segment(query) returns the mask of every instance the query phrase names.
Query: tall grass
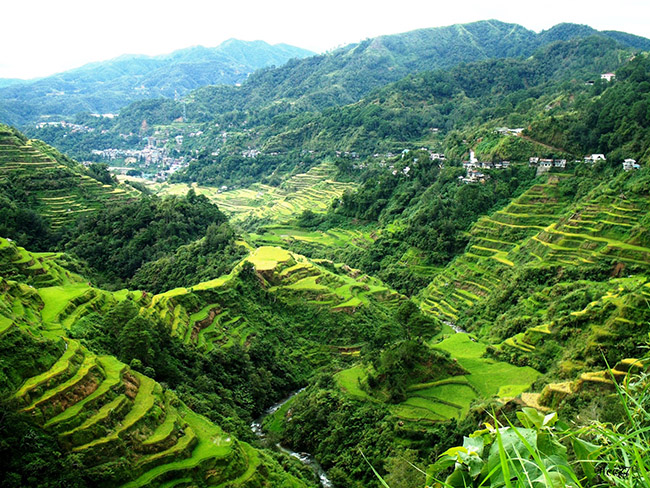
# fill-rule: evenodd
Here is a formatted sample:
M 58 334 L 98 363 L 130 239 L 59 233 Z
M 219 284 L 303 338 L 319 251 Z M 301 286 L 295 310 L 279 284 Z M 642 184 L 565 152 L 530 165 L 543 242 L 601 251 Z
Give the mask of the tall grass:
M 427 471 L 427 487 L 446 488 L 487 487 L 523 488 L 600 487 L 650 488 L 650 375 L 646 373 L 627 376 L 619 385 L 610 371 L 616 395 L 624 413 L 619 424 L 596 421 L 581 427 L 572 427 L 560 421 L 556 413 L 543 414 L 532 408 L 525 408 L 516 414 L 522 426 L 516 426 L 508 421 L 507 425 L 486 423 L 484 428 L 464 438 L 463 445 L 448 449 Z M 375 469 L 371 467 L 383 487 L 390 488 Z
M 486 423 L 486 429 L 474 433 L 464 441 L 463 446 L 449 449 L 428 470 L 428 485 L 447 488 L 476 487 L 534 488 L 549 487 L 597 487 L 650 488 L 650 376 L 644 373 L 626 377 L 622 384 L 614 383 L 617 396 L 625 415 L 618 424 L 597 421 L 577 429 L 559 421 L 556 413 L 544 415 L 529 407 L 516 414 L 523 427 L 517 427 L 510 423 L 494 427 Z M 452 468 L 452 472 L 443 481 L 440 476 Z

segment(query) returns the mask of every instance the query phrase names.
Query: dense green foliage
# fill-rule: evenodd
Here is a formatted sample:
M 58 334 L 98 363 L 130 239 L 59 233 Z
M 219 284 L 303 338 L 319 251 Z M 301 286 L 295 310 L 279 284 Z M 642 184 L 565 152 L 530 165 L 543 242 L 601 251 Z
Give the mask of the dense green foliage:
M 327 156 L 353 191 L 338 193 L 329 207 L 274 221 L 257 206 L 277 193 L 262 185 L 222 194 L 224 205 L 251 207 L 242 235 L 208 199 L 195 193 L 172 197 L 136 196 L 104 205 L 52 232 L 36 197 L 43 185 L 65 190 L 58 178 L 24 178 L 20 187 L 4 181 L 0 228 L 26 243 L 63 249 L 88 263 L 95 275 L 75 276 L 59 254 L 31 253 L 3 239 L 0 249 L 0 353 L 12 362 L 0 364 L 0 384 L 30 392 L 22 380 L 54 367 L 57 356 L 77 354 L 61 378 L 46 381 L 53 393 L 92 361 L 123 362 L 103 371 L 147 391 L 158 430 L 181 404 L 201 413 L 244 441 L 256 439 L 248 425 L 272 404 L 307 385 L 265 421 L 270 439 L 314 454 L 337 487 L 379 485 L 366 460 L 397 487 L 423 481 L 405 474 L 412 464 L 422 466 L 443 458 L 429 471 L 454 486 L 525 484 L 594 484 L 598 474 L 572 458 L 602 463 L 603 479 L 632 484 L 641 478 L 614 470 L 620 457 L 644 476 L 644 447 L 647 442 L 647 378 L 627 384 L 627 373 L 644 371 L 641 346 L 649 333 L 650 200 L 648 164 L 648 57 L 622 48 L 617 39 L 639 47 L 643 42 L 615 33 L 593 36 L 590 28 L 562 25 L 536 36 L 514 27 L 515 48 L 504 38 L 488 56 L 532 54 L 526 58 L 489 59 L 440 71 L 412 73 L 431 60 L 416 53 L 410 61 L 408 43 L 424 46 L 430 39 L 462 34 L 463 42 L 451 46 L 447 61 L 486 56 L 473 50 L 471 41 L 501 35 L 506 23 L 474 23 L 467 35 L 457 28 L 370 40 L 350 48 L 258 73 L 240 88 L 218 87 L 196 91 L 187 98 L 187 115 L 207 124 L 203 141 L 220 141 L 201 148 L 188 172 L 177 178 L 221 184 L 282 183 L 288 198 L 301 198 L 331 174 L 325 168 L 282 182 L 284 174 L 304 172 Z M 27 465 L 59 480 L 76 470 L 75 459 L 12 413 L 4 453 L 27 432 L 37 451 Z M 182 107 L 179 102 L 154 100 L 129 106 L 115 122 L 101 122 L 109 132 L 138 131 L 177 119 Z M 74 173 L 82 182 L 88 179 L 45 145 L 18 137 L 19 154 L 48 153 L 54 161 L 36 161 L 59 175 Z M 471 148 L 484 161 L 513 160 L 508 168 L 486 169 L 481 182 L 463 183 L 461 163 Z M 580 425 L 559 429 L 554 418 L 525 409 L 520 428 L 507 427 L 520 403 L 545 412 L 556 409 Z M 128 449 L 109 479 L 123 481 L 134 477 L 138 455 Z M 531 156 L 562 157 L 569 165 L 538 175 L 526 160 Z M 485 430 L 465 439 L 463 447 L 443 452 L 493 414 L 506 428 Z M 3 465 L 15 484 L 26 483 L 30 475 L 11 453 Z M 401 66 L 411 75 L 388 86 L 387 66 Z M 142 292 L 110 292 L 86 285 L 88 277 L 114 289 L 125 285 Z M 103 166 L 94 166 L 92 185 L 103 180 L 115 192 Z M 581 163 L 583 154 L 605 151 L 608 162 Z M 13 152 L 5 150 L 11 171 L 27 172 Z M 620 161 L 634 156 L 643 167 L 623 173 Z M 616 81 L 584 84 L 611 69 L 617 72 Z M 322 85 L 323 73 L 336 73 L 341 86 Z M 377 277 L 415 298 L 416 303 L 386 287 Z M 353 67 L 375 73 L 365 78 L 349 76 Z M 109 467 L 86 471 L 101 479 Z M 522 133 L 494 129 L 505 126 L 526 128 Z M 590 418 L 621 425 L 598 424 L 589 430 Z M 37 335 L 67 339 L 41 343 Z M 330 108 L 365 95 L 357 104 Z M 447 160 L 433 159 L 432 152 L 445 152 Z M 51 415 L 52 404 L 33 417 Z M 620 396 L 623 407 L 614 407 L 613 394 Z M 68 195 L 46 196 L 51 203 Z M 573 440 L 572 452 L 560 442 Z
M 183 148 L 188 154 L 198 149 L 201 155 L 184 174 L 174 175 L 177 181 L 195 181 L 218 185 L 246 184 L 277 172 L 291 173 L 299 162 L 310 164 L 304 153 L 309 149 L 319 155 L 333 155 L 335 151 L 353 151 L 363 156 L 410 147 L 410 142 L 430 139 L 432 128 L 440 129 L 440 136 L 493 120 L 512 127 L 528 125 L 548 104 L 556 106 L 557 90 L 568 88 L 578 92 L 587 90 L 583 82 L 599 78 L 601 72 L 615 70 L 639 44 L 609 33 L 600 33 L 584 26 L 564 24 L 537 35 L 518 26 L 494 21 L 485 21 L 466 25 L 423 30 L 373 39 L 320 56 L 292 61 L 284 67 L 259 71 L 239 87 L 218 86 L 203 88 L 191 93 L 184 101 L 150 100 L 136 103 L 123 110 L 120 117 L 110 122 L 84 120 L 95 132 L 85 133 L 46 128 L 33 134 L 87 159 L 91 148 L 125 147 L 124 135 L 141 133 L 143 123 L 169 125 L 185 113 L 187 122 L 204 124 L 199 142 Z M 242 152 L 255 147 L 262 152 L 255 159 L 242 157 Z M 519 149 L 498 155 L 508 160 L 523 152 Z M 446 146 L 458 146 L 452 139 Z
M 581 487 L 610 485 L 629 487 L 646 486 L 650 481 L 648 470 L 650 459 L 647 451 L 649 416 L 645 406 L 648 399 L 649 386 L 647 375 L 640 375 L 616 387 L 611 404 L 623 416 L 611 421 L 598 422 L 579 428 L 558 420 L 557 413 L 544 415 L 532 408 L 525 408 L 516 413 L 519 426 L 507 419 L 507 425 L 502 426 L 498 420 L 485 424 L 485 429 L 479 430 L 464 438 L 462 446 L 450 448 L 427 470 L 427 481 L 446 488 L 482 486 L 500 487 L 506 485 L 526 488 L 550 484 L 562 487 L 576 486 Z M 450 472 L 446 478 L 442 475 Z
M 254 107 L 242 109 L 235 116 L 214 109 L 212 118 L 220 122 L 220 128 L 206 128 L 206 134 L 214 141 L 222 126 L 232 127 L 217 156 L 212 156 L 212 147 L 185 171 L 174 176 L 175 180 L 214 183 L 243 181 L 250 176 L 268 175 L 275 171 L 285 171 L 300 158 L 305 163 L 304 154 L 309 150 L 322 155 L 332 155 L 336 151 L 349 151 L 365 157 L 378 153 L 400 151 L 405 147 L 417 148 L 423 143 L 438 146 L 443 143 L 447 155 L 459 160 L 469 148 L 457 131 L 476 130 L 477 125 L 490 124 L 489 135 L 497 125 L 514 127 L 525 126 L 542 113 L 547 105 L 557 103 L 558 93 L 571 92 L 571 97 L 588 100 L 591 87 L 585 86 L 585 81 L 598 77 L 601 72 L 619 67 L 628 53 L 612 40 L 601 35 L 544 45 L 528 59 L 497 59 L 456 66 L 449 69 L 411 75 L 400 81 L 374 91 L 358 103 L 316 112 L 303 112 L 296 114 L 269 113 Z M 485 155 L 492 159 L 522 159 L 537 147 L 522 140 Z M 263 152 L 251 163 L 241 156 L 241 151 L 255 146 Z M 189 106 L 199 101 L 198 92 Z M 471 135 L 477 139 L 486 135 Z
M 165 254 L 172 253 L 180 246 L 202 238 L 211 224 L 218 226 L 226 222 L 226 217 L 206 198 L 190 191 L 185 197 L 160 199 L 155 197 L 146 197 L 131 202 L 106 208 L 101 211 L 80 220 L 79 225 L 69 231 L 65 244 L 66 250 L 83 259 L 106 280 L 118 283 L 133 276 L 144 263 L 162 258 Z M 212 226 L 211 237 L 204 247 L 207 252 L 216 252 L 224 248 L 227 241 L 233 238 L 224 226 L 220 236 L 218 229 Z M 146 278 L 142 277 L 139 282 L 145 284 L 155 277 Z M 177 275 L 176 280 L 182 279 Z
M 529 130 L 531 135 L 541 141 L 567 148 L 579 155 L 590 151 L 603 153 L 616 162 L 626 158 L 645 160 L 648 156 L 647 149 L 650 142 L 650 115 L 647 110 L 650 103 L 650 59 L 645 55 L 639 55 L 616 71 L 617 78 L 610 87 L 595 84 L 596 98 L 575 102 L 576 110 L 566 113 L 561 112 L 550 117 L 535 122 Z
M 19 245 L 37 249 L 46 249 L 52 246 L 55 240 L 53 233 L 46 219 L 33 209 L 34 203 L 27 193 L 17 186 L 0 183 L 0 236 L 11 236 Z
M 378 236 L 364 249 L 352 247 L 344 250 L 334 249 L 315 249 L 307 243 L 299 241 L 291 245 L 298 251 L 312 256 L 341 260 L 379 277 L 404 293 L 413 294 L 428 283 L 431 277 L 412 266 L 404 266 L 414 260 L 420 266 L 432 267 L 443 265 L 465 249 L 468 241 L 467 229 L 481 216 L 502 205 L 526 188 L 534 178 L 534 169 L 519 167 L 488 171 L 490 178 L 482 185 L 466 185 L 459 183 L 458 176 L 465 174 L 460 167 L 443 165 L 438 160 L 432 161 L 427 151 L 415 150 L 381 164 L 373 163 L 360 175 L 361 185 L 356 191 L 345 193 L 339 202 L 334 202 L 328 213 L 318 215 L 307 212 L 298 219 L 298 224 L 305 228 L 322 230 L 355 222 L 385 226 L 396 223 L 395 228 Z M 342 173 L 354 172 L 349 162 L 340 160 L 338 165 Z M 408 167 L 408 174 L 403 172 Z
M 168 254 L 158 260 L 145 262 L 135 273 L 130 281 L 134 288 L 147 290 L 154 293 L 158 293 L 181 286 L 188 286 L 226 274 L 231 270 L 232 264 L 243 258 L 247 252 L 244 247 L 235 243 L 234 239 L 235 235 L 230 225 L 226 222 L 219 224 L 213 222 L 208 225 L 204 239 L 178 248 L 173 254 Z
M 392 345 L 384 350 L 377 356 L 373 356 L 373 364 L 375 373 L 368 376 L 368 385 L 371 389 L 384 390 L 391 403 L 399 403 L 406 400 L 406 390 L 411 384 L 436 381 L 451 376 L 468 373 L 458 364 L 453 363 L 448 353 L 432 349 L 421 343 L 410 340 Z
M 379 486 L 364 457 L 380 471 L 385 472 L 385 467 L 394 467 L 399 464 L 391 461 L 390 456 L 401 458 L 405 455 L 404 446 L 418 451 L 420 461 L 424 459 L 433 462 L 446 447 L 460 441 L 463 432 L 467 432 L 475 418 L 463 425 L 452 422 L 440 424 L 426 428 L 410 428 L 392 418 L 385 406 L 380 403 L 356 401 L 343 394 L 335 386 L 331 375 L 325 373 L 318 378 L 314 385 L 294 399 L 279 437 L 294 448 L 313 453 L 327 471 L 330 479 L 337 486 L 356 487 Z M 396 488 L 409 486 L 402 484 L 408 478 L 400 480 Z M 409 465 L 408 470 L 416 469 Z
M 13 406 L 3 401 L 0 417 L 0 431 L 2 435 L 0 442 L 0 483 L 3 487 L 19 488 L 27 486 L 52 487 L 58 487 L 65 486 L 73 488 L 82 488 L 94 485 L 85 478 L 85 468 L 74 454 L 67 453 L 61 449 L 55 436 L 49 435 L 26 420 L 23 415 L 15 413 Z

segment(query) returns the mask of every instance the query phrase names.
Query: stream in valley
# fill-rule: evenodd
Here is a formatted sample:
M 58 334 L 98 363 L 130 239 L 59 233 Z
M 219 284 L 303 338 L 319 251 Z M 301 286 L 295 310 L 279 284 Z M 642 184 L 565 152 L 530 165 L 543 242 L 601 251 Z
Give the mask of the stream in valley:
M 318 462 L 313 457 L 310 453 L 300 452 L 293 451 L 279 444 L 275 445 L 284 452 L 298 459 L 304 464 L 310 467 L 319 479 L 321 487 L 326 488 L 332 488 L 333 484 L 328 478 L 325 472 Z M 302 388 L 281 401 L 273 405 L 266 410 L 263 415 L 251 423 L 251 430 L 261 439 L 267 438 L 262 427 L 263 421 L 267 416 L 274 413 L 290 400 L 306 388 Z

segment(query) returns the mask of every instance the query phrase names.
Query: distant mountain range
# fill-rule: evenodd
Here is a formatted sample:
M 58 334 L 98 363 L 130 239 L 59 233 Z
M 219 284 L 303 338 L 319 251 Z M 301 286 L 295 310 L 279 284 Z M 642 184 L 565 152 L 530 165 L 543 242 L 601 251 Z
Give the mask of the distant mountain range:
M 293 58 L 302 58 L 313 55 L 311 51 L 284 44 L 271 45 L 263 41 L 245 41 L 230 39 L 213 48 L 197 46 L 158 56 L 126 55 L 107 61 L 91 63 L 75 69 L 35 80 L 0 79 L 0 121 L 15 125 L 23 125 L 48 116 L 68 116 L 83 112 L 98 113 L 113 113 L 134 100 L 183 95 L 192 89 L 211 84 L 235 84 L 243 82 L 252 72 L 260 68 L 275 65 L 281 65 Z
M 277 103 L 285 102 L 295 113 L 304 110 L 315 110 L 357 102 L 372 90 L 416 73 L 455 66 L 460 64 L 490 59 L 528 57 L 541 47 L 560 41 L 596 36 L 611 38 L 623 47 L 650 51 L 650 39 L 614 31 L 598 31 L 586 25 L 562 23 L 538 34 L 519 25 L 492 20 L 464 24 L 416 30 L 401 34 L 381 36 L 346 46 L 329 53 L 290 62 L 278 68 L 261 70 L 253 75 L 240 87 L 207 87 L 192 94 L 191 99 L 201 105 L 206 119 L 216 112 L 238 111 L 269 106 L 277 113 Z

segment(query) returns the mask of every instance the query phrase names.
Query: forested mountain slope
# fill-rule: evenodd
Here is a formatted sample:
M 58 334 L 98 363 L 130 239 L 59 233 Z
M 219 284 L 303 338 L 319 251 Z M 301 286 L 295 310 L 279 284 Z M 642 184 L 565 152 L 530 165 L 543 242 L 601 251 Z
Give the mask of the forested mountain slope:
M 205 117 L 215 113 L 258 108 L 272 102 L 291 101 L 295 110 L 311 110 L 353 103 L 373 89 L 418 72 L 452 67 L 462 63 L 489 59 L 527 57 L 540 47 L 556 41 L 599 35 L 606 38 L 614 37 L 612 34 L 573 24 L 563 24 L 538 34 L 519 25 L 492 20 L 417 30 L 401 34 L 382 36 L 344 47 L 327 54 L 295 61 L 276 69 L 260 70 L 238 89 L 217 87 L 200 90 L 192 96 L 198 105 L 196 117 Z M 621 46 L 650 49 L 650 41 L 643 38 L 617 36 Z
M 2 486 L 56 486 L 65 479 L 67 486 L 158 486 L 194 483 L 215 485 L 229 483 L 256 485 L 310 486 L 310 475 L 296 470 L 297 478 L 287 473 L 270 454 L 253 448 L 190 409 L 175 392 L 151 379 L 154 369 L 143 366 L 139 359 L 126 365 L 96 346 L 102 337 L 79 334 L 100 314 L 107 314 L 119 338 L 121 352 L 141 350 L 152 338 L 146 328 L 155 327 L 154 320 L 138 314 L 138 306 L 147 304 L 144 296 L 134 302 L 133 295 L 125 292 L 114 294 L 90 287 L 80 277 L 64 270 L 55 254 L 32 254 L 2 238 L 0 242 L 2 273 L 0 284 L 2 296 L 0 343 L 3 358 L 0 379 L 3 407 Z M 27 434 L 34 444 L 30 449 L 32 464 L 26 467 L 25 452 L 16 445 Z M 159 331 L 150 347 L 166 349 Z
M 260 109 L 273 94 L 263 92 L 241 111 L 215 112 L 203 125 L 206 144 L 183 179 L 256 186 L 236 190 L 167 183 L 168 197 L 141 194 L 74 216 L 56 233 L 35 252 L 0 239 L 0 348 L 0 382 L 9 412 L 2 459 L 14 485 L 30 483 L 30 470 L 15 447 L 22 438 L 35 439 L 30 459 L 56 483 L 73 472 L 77 485 L 188 486 L 207 484 L 300 486 L 312 482 L 312 473 L 276 451 L 259 449 L 279 442 L 314 455 L 336 487 L 382 486 L 368 464 L 397 487 L 425 485 L 409 470 L 434 463 L 444 452 L 442 471 L 462 467 L 462 449 L 446 451 L 487 421 L 487 430 L 465 440 L 469 447 L 495 442 L 482 455 L 497 458 L 498 439 L 517 443 L 511 430 L 491 427 L 521 421 L 527 439 L 548 439 L 558 410 L 567 439 L 591 426 L 630 423 L 641 410 L 624 411 L 628 374 L 644 371 L 650 319 L 650 192 L 647 94 L 650 81 L 649 58 L 583 26 L 561 25 L 541 35 L 552 41 L 526 58 L 491 59 L 413 75 L 374 90 L 356 103 L 302 114 Z M 32 185 L 14 197 L 9 183 L 2 190 L 16 211 L 6 234 L 20 244 L 37 235 L 19 210 L 43 217 L 45 209 L 35 197 L 57 178 L 25 173 Z M 160 128 L 181 104 L 145 102 L 126 108 L 111 130 L 139 127 L 146 113 Z M 20 161 L 32 146 L 53 155 L 51 148 L 7 129 L 3 168 L 14 178 L 25 175 Z M 599 480 L 581 464 L 566 460 L 567 448 L 553 441 L 553 472 L 575 473 L 585 487 Z M 587 443 L 572 443 L 576 459 L 604 463 L 608 440 L 594 435 Z M 266 408 L 295 393 L 262 420 L 266 440 L 257 441 L 249 426 Z M 187 98 L 188 115 L 201 104 L 198 91 Z M 482 478 L 468 474 L 455 477 L 459 487 Z M 522 406 L 540 411 L 527 419 L 514 414 Z M 230 222 L 206 194 L 239 218 Z M 80 169 L 73 161 L 57 159 L 62 168 Z M 84 184 L 79 178 L 70 183 L 70 194 Z M 612 81 L 600 80 L 601 72 L 616 72 Z M 489 32 L 502 24 L 478 23 Z M 645 440 L 647 417 L 638 429 Z M 636 464 L 648 456 L 637 449 Z M 310 198 L 321 205 L 300 206 Z M 609 464 L 598 475 L 612 475 Z
M 348 151 L 363 157 L 376 153 L 396 152 L 416 145 L 434 143 L 453 131 L 492 123 L 494 128 L 501 126 L 526 126 L 564 93 L 570 91 L 584 98 L 594 91 L 585 86 L 585 82 L 600 76 L 601 72 L 618 67 L 631 55 L 629 51 L 622 50 L 614 41 L 600 37 L 561 42 L 541 49 L 526 60 L 493 60 L 415 75 L 376 91 L 356 104 L 325 110 L 321 113 L 304 113 L 289 117 L 279 115 L 268 119 L 254 111 L 248 114 L 246 125 L 225 142 L 217 157 L 206 155 L 191 165 L 185 173 L 176 175 L 176 179 L 221 184 L 231 174 L 240 180 L 248 165 L 240 154 L 245 147 L 259 148 L 256 167 L 267 164 L 263 171 L 273 171 L 278 162 L 295 163 L 300 151 L 312 150 L 321 154 Z M 505 159 L 523 156 L 521 152 L 501 155 Z M 454 141 L 443 142 L 448 154 Z M 456 158 L 463 155 L 450 152 Z
M 28 139 L 16 130 L 0 124 L 0 207 L 2 216 L 0 220 L 0 232 L 6 236 L 10 235 L 26 244 L 42 246 L 53 238 L 52 233 L 74 221 L 80 215 L 92 213 L 106 206 L 124 202 L 140 193 L 128 186 L 117 185 L 101 164 L 88 169 L 40 141 Z
M 548 106 L 554 108 L 578 95 L 602 90 L 601 73 L 614 71 L 634 55 L 641 40 L 632 47 L 584 26 L 563 24 L 537 35 L 518 26 L 494 21 L 485 21 L 466 25 L 424 30 L 399 35 L 382 37 L 324 55 L 295 61 L 285 66 L 256 73 L 239 87 L 217 86 L 194 91 L 183 100 L 148 100 L 130 105 L 113 121 L 78 120 L 80 124 L 96 127 L 94 133 L 71 132 L 63 128 L 44 128 L 30 133 L 80 157 L 90 158 L 90 150 L 124 146 L 126 140 L 120 134 L 142 137 L 154 134 L 159 127 L 178 132 L 183 126 L 178 120 L 187 121 L 187 133 L 201 131 L 201 137 L 186 138 L 179 152 L 199 161 L 174 177 L 179 181 L 196 181 L 213 185 L 250 184 L 277 172 L 281 175 L 292 172 L 298 163 L 313 164 L 320 157 L 347 151 L 361 156 L 432 145 L 440 152 L 457 143 L 443 139 L 453 131 L 492 121 L 500 126 L 525 127 Z M 368 84 L 351 95 L 338 96 L 355 83 Z M 322 91 L 336 91 L 339 95 L 321 100 Z M 590 92 L 584 84 L 589 81 L 596 81 Z M 474 53 L 458 59 L 452 57 L 459 53 Z M 437 49 L 447 49 L 443 54 L 433 56 Z M 377 65 L 373 60 L 375 55 L 383 61 Z M 442 66 L 449 69 L 429 71 Z M 473 63 L 458 66 L 460 61 Z M 246 157 L 251 150 L 255 158 Z
M 41 118 L 73 116 L 78 113 L 115 113 L 130 102 L 141 99 L 182 96 L 189 91 L 205 85 L 222 84 L 232 85 L 243 82 L 248 75 L 259 68 L 282 65 L 290 59 L 306 57 L 315 54 L 307 50 L 285 44 L 271 45 L 263 41 L 244 41 L 229 39 L 213 49 L 197 46 L 158 56 L 126 55 L 107 61 L 91 63 L 78 68 L 35 80 L 14 82 L 0 89 L 0 122 L 16 125 L 38 122 Z

